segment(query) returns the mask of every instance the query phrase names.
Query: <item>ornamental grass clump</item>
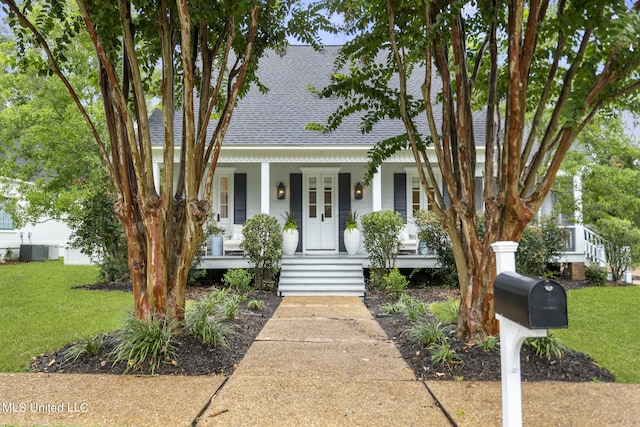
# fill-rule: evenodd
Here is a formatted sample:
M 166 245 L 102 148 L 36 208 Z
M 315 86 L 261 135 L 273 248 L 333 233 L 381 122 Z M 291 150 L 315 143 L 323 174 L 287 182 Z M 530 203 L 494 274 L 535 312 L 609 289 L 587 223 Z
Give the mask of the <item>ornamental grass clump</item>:
M 535 355 L 541 358 L 546 358 L 547 360 L 556 359 L 563 359 L 566 348 L 560 339 L 550 334 L 546 337 L 541 337 L 529 338 L 525 340 L 524 344 L 530 347 L 534 350 Z
M 430 354 L 433 363 L 436 364 L 446 365 L 450 370 L 452 364 L 458 364 L 462 363 L 462 361 L 455 351 L 455 350 L 451 348 L 448 341 L 437 343 L 431 348 Z
M 69 348 L 64 352 L 62 364 L 63 365 L 68 362 L 75 362 L 78 358 L 86 356 L 95 356 L 99 354 L 104 342 L 104 337 L 101 333 L 93 336 L 90 336 Z
M 233 326 L 228 322 L 235 319 L 240 304 L 244 299 L 243 295 L 234 294 L 228 289 L 216 289 L 210 292 L 207 296 L 198 301 L 194 306 L 185 313 L 185 327 L 188 333 L 202 343 L 213 347 L 218 346 L 227 347 L 228 345 L 226 338 L 233 333 Z
M 423 347 L 428 348 L 436 344 L 447 342 L 447 338 L 443 329 L 442 324 L 432 319 L 422 319 L 413 323 L 413 324 L 408 331 L 408 335 L 411 340 L 418 343 Z
M 259 311 L 265 308 L 265 302 L 261 300 L 257 299 L 252 299 L 247 302 L 247 308 L 252 311 Z
M 485 352 L 496 351 L 498 350 L 498 337 L 494 335 L 485 335 L 482 339 L 478 339 L 471 342 L 476 345 Z
M 109 355 L 114 365 L 120 362 L 125 362 L 127 366 L 125 373 L 131 369 L 137 370 L 146 365 L 150 366 L 152 375 L 162 363 L 169 363 L 176 359 L 177 348 L 175 344 L 174 337 L 176 330 L 176 324 L 168 323 L 155 317 L 146 322 L 131 315 L 126 321 L 124 326 L 116 332 L 114 338 L 115 348 Z
M 402 293 L 396 302 L 388 302 L 382 305 L 382 310 L 388 314 L 393 314 L 400 313 L 408 317 L 412 321 L 416 321 L 427 312 L 427 306 L 423 299 L 414 298 L 405 293 Z

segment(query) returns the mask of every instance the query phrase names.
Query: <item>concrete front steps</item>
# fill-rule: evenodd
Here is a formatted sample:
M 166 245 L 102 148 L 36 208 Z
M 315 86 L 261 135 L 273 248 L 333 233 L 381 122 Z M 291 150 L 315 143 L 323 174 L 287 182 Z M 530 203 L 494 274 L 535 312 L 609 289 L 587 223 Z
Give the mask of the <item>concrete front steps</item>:
M 280 296 L 352 296 L 365 297 L 365 287 L 362 260 L 335 256 L 294 256 L 283 258 L 281 268 L 278 290 Z

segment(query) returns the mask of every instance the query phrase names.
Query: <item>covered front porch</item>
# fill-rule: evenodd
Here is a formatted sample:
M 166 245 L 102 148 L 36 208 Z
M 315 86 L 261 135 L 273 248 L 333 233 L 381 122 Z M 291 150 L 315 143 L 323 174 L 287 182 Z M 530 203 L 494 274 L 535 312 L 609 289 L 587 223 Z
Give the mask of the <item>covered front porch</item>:
M 250 268 L 248 261 L 243 258 L 241 254 L 232 254 L 234 255 L 217 256 L 207 255 L 203 256 L 199 268 L 215 270 L 219 269 L 224 270 L 232 268 Z M 297 254 L 288 256 L 288 255 L 283 256 L 283 261 L 295 259 L 303 260 L 320 258 L 326 260 L 335 260 L 337 263 L 343 260 L 358 261 L 362 266 L 362 268 L 370 268 L 368 256 L 364 253 L 359 253 L 355 255 L 349 255 L 346 253 L 340 253 L 328 255 L 310 255 L 298 253 Z M 435 256 L 431 255 L 411 254 L 402 254 L 398 254 L 397 267 L 402 269 L 427 268 L 436 268 L 437 261 Z

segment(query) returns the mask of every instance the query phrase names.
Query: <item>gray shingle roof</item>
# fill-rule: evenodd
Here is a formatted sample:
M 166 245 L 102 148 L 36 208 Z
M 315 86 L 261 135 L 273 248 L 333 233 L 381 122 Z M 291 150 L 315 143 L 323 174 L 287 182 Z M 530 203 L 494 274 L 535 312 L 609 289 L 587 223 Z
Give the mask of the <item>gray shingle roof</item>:
M 310 122 L 326 123 L 328 118 L 343 101 L 336 99 L 319 99 L 308 91 L 307 86 L 313 86 L 320 89 L 329 84 L 335 58 L 341 46 L 326 46 L 323 51 L 318 52 L 309 46 L 289 46 L 286 56 L 281 56 L 274 52 L 267 53 L 260 61 L 258 75 L 262 83 L 270 90 L 264 95 L 253 84 L 247 95 L 239 101 L 232 118 L 224 143 L 225 145 L 248 144 L 371 144 L 405 132 L 401 120 L 386 120 L 376 125 L 371 133 L 363 135 L 360 129 L 360 119 L 355 115 L 346 118 L 338 129 L 330 134 L 324 134 L 304 128 Z M 162 117 L 160 111 L 155 111 L 150 119 L 153 143 L 162 144 Z M 182 121 L 181 113 L 177 113 L 175 126 L 177 142 L 181 131 Z M 476 134 L 476 144 L 480 144 L 484 139 L 481 132 Z M 419 82 L 414 82 L 412 89 L 419 91 Z M 209 125 L 209 135 L 215 126 L 215 122 Z M 485 120 L 476 115 L 475 120 Z

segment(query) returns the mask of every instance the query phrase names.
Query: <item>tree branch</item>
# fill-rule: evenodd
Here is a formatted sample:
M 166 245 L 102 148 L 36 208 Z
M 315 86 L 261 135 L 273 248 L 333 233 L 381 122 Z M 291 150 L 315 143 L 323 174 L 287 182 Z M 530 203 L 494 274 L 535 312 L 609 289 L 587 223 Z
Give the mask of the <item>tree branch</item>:
M 186 200 L 188 204 L 198 199 L 198 186 L 195 178 L 196 162 L 194 157 L 195 133 L 194 98 L 194 85 L 192 55 L 190 14 L 187 5 L 186 0 L 177 0 L 177 6 L 180 26 L 181 38 L 181 50 L 183 69 L 183 97 L 184 125 L 183 139 L 185 179 L 185 192 Z
M 77 0 L 80 12 L 83 18 L 88 33 L 93 43 L 99 59 L 104 67 L 109 85 L 115 96 L 114 99 L 122 117 L 122 122 L 124 129 L 123 133 L 129 142 L 129 151 L 136 177 L 142 177 L 144 173 L 142 168 L 140 154 L 137 147 L 135 133 L 133 125 L 128 109 L 127 103 L 112 66 L 100 41 L 90 17 L 84 0 Z M 144 200 L 147 200 L 146 187 L 138 187 L 139 196 Z
M 590 41 L 593 29 L 588 27 L 583 34 L 580 47 L 572 64 L 565 74 L 561 90 L 551 118 L 544 135 L 540 143 L 540 147 L 534 156 L 528 169 L 524 174 L 524 183 L 520 193 L 523 198 L 527 196 L 535 184 L 537 173 L 552 140 L 557 130 L 562 112 L 571 93 L 572 85 Z
M 559 66 L 560 56 L 566 40 L 564 33 L 564 27 L 558 24 L 558 39 L 554 53 L 554 57 L 535 113 L 532 122 L 527 140 L 521 156 L 521 164 L 526 164 L 537 139 L 537 134 L 543 115 L 547 108 L 547 101 L 551 92 Z M 560 0 L 558 7 L 557 18 L 564 16 L 565 0 Z
M 169 21 L 166 0 L 159 0 L 158 7 L 158 32 L 161 42 L 162 70 L 161 88 L 163 121 L 164 129 L 163 154 L 164 172 L 162 176 L 162 192 L 163 208 L 166 212 L 170 212 L 173 201 L 174 150 L 175 144 L 174 128 L 175 106 L 174 102 L 175 76 L 173 67 L 174 51 L 170 41 L 171 37 L 172 29 Z
M 16 5 L 14 1 L 4 0 L 8 7 L 31 32 L 35 36 L 38 43 L 46 54 L 50 68 L 61 81 L 71 96 L 74 102 L 90 129 L 91 133 L 98 145 L 104 163 L 116 187 L 116 191 L 120 192 L 123 190 L 117 186 L 118 182 L 117 176 L 107 152 L 106 147 L 99 134 L 97 129 L 88 113 L 82 104 L 75 90 L 66 77 L 60 69 L 54 57 L 48 44 L 42 35 L 38 30 L 25 16 Z
M 139 186 L 144 186 L 150 189 L 154 188 L 152 172 L 153 168 L 151 148 L 151 141 L 148 120 L 148 115 L 140 72 L 140 68 L 134 45 L 133 25 L 131 21 L 130 4 L 127 0 L 118 0 L 118 6 L 122 25 L 124 49 L 129 65 L 128 69 L 131 76 L 130 83 L 134 93 L 134 101 L 136 108 L 137 123 L 139 131 L 137 139 L 142 155 L 141 162 L 143 165 L 143 174 L 138 176 L 139 181 Z
M 244 53 L 242 66 L 239 69 L 230 95 L 227 100 L 227 108 L 219 120 L 223 123 L 220 129 L 215 136 L 213 156 L 206 180 L 205 185 L 204 199 L 208 201 L 211 194 L 213 183 L 213 178 L 222 142 L 228 128 L 238 95 L 243 84 L 251 55 L 253 50 L 257 31 L 258 21 L 258 14 L 259 10 L 258 6 L 254 6 L 251 11 L 251 23 L 249 31 L 247 46 Z

